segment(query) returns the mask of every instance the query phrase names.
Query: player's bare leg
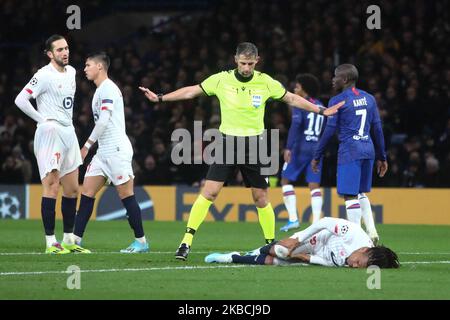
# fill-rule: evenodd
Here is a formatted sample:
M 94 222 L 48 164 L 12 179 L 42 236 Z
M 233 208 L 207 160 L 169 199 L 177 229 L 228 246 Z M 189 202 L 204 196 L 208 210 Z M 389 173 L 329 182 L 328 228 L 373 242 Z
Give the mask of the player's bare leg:
M 137 201 L 134 194 L 134 180 L 131 176 L 128 181 L 122 184 L 115 186 L 118 194 L 125 208 L 127 213 L 127 217 L 129 224 L 131 228 L 134 232 L 135 239 L 130 246 L 124 249 L 119 252 L 126 253 L 143 253 L 149 251 L 149 246 L 146 240 L 143 228 L 141 210 Z
M 256 188 L 252 187 L 252 193 L 253 199 L 257 209 L 259 221 L 263 231 L 266 243 L 270 243 L 274 241 L 275 237 L 275 215 L 272 207 L 268 200 L 268 189 Z
M 127 182 L 120 185 L 115 186 L 116 189 L 119 197 L 122 200 L 130 196 L 134 195 L 134 180 L 135 179 L 131 178 Z
M 56 204 L 56 199 L 58 195 L 60 179 L 59 181 L 59 172 L 55 169 L 47 174 L 42 181 L 43 193 L 41 207 L 42 218 L 44 226 L 45 231 L 46 245 L 46 253 L 61 254 L 65 254 L 70 252 L 62 247 L 56 239 L 54 230 L 55 228 L 55 218 L 56 214 L 55 210 Z
M 78 168 L 73 171 L 67 174 L 60 178 L 60 183 L 63 189 L 63 194 L 61 204 L 61 208 L 63 220 L 64 232 L 63 240 L 61 245 L 67 249 L 73 251 L 67 247 L 72 246 L 76 243 L 74 243 L 73 231 L 76 213 L 77 196 L 79 191 L 78 176 Z
M 374 243 L 375 246 L 379 241 L 379 236 L 376 229 L 373 215 L 370 202 L 368 197 L 365 193 L 361 193 L 357 196 L 361 206 L 362 216 L 362 217 L 366 230 L 367 233 Z
M 46 175 L 46 176 L 42 181 L 43 193 L 43 197 L 46 197 L 56 199 L 58 195 L 60 179 L 59 176 L 59 172 L 55 169 L 54 169 Z
M 105 184 L 106 182 L 106 178 L 102 176 L 90 176 L 84 178 L 82 189 L 82 195 L 85 195 L 89 197 L 95 197 L 96 195 Z
M 287 224 L 281 227 L 280 231 L 286 232 L 292 229 L 296 228 L 300 225 L 297 212 L 296 197 L 295 191 L 293 186 L 291 182 L 286 178 L 282 178 L 281 181 L 283 196 L 283 200 L 289 216 L 289 220 Z
M 88 222 L 92 214 L 93 209 L 95 201 L 95 196 L 98 192 L 105 184 L 106 180 L 103 176 L 88 176 L 84 178 L 80 202 L 77 214 L 75 219 L 74 236 L 74 241 L 76 245 L 81 246 L 82 238 Z
M 214 201 L 217 197 L 223 187 L 224 183 L 225 182 L 214 181 L 210 180 L 206 180 L 203 188 L 201 192 L 201 195 L 210 201 Z
M 78 167 L 77 169 L 67 174 L 60 178 L 60 183 L 63 189 L 63 196 L 71 198 L 75 198 L 78 196 L 79 188 L 78 178 L 79 176 L 79 172 Z
M 213 202 L 217 197 L 224 184 L 224 182 L 209 180 L 207 179 L 201 192 L 194 203 L 191 209 L 189 217 L 185 234 L 182 240 L 180 245 L 175 254 L 175 258 L 181 260 L 186 260 L 190 250 L 192 243 L 194 235 L 205 218 L 208 212 L 209 208 Z

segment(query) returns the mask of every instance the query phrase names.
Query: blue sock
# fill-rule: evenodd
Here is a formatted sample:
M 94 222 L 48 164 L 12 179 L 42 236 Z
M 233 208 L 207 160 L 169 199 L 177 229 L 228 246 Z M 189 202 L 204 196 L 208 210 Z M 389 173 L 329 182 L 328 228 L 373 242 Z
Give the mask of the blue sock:
M 92 214 L 95 198 L 92 198 L 81 194 L 80 204 L 75 220 L 74 235 L 78 236 L 79 237 L 83 237 L 84 232 L 86 228 L 86 226 Z
M 76 212 L 76 206 L 77 198 L 69 198 L 62 196 L 61 208 L 63 220 L 63 227 L 64 233 L 72 233 L 73 231 Z
M 264 265 L 265 263 L 265 259 L 267 255 L 268 254 L 261 254 L 257 256 L 247 256 L 233 255 L 232 258 L 233 263 L 251 264 L 258 265 Z
M 122 199 L 122 202 L 127 212 L 127 216 L 129 224 L 133 230 L 135 235 L 135 238 L 140 238 L 144 236 L 144 232 L 142 223 L 141 210 L 136 200 L 135 195 L 133 195 L 126 198 Z
M 55 223 L 55 211 L 56 199 L 52 198 L 42 197 L 41 207 L 41 211 L 42 219 L 46 235 L 54 235 Z
M 260 248 L 260 253 L 262 254 L 266 254 L 266 255 L 270 253 L 270 251 L 271 247 L 277 243 L 277 241 L 275 241 L 271 243 L 264 246 Z

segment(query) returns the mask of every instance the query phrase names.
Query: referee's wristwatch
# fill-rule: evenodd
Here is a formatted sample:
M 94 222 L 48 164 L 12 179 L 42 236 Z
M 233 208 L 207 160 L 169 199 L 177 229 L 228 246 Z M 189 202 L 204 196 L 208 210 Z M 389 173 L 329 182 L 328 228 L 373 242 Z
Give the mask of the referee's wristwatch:
M 158 100 L 160 103 L 163 102 L 163 98 L 162 100 L 164 94 L 163 93 L 159 93 L 158 95 L 157 93 Z

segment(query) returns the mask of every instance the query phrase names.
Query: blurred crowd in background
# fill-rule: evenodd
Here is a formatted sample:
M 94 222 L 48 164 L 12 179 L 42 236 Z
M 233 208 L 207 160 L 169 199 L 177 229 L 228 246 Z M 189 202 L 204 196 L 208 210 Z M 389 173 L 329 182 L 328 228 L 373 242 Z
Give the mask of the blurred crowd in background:
M 198 186 L 206 175 L 207 165 L 174 165 L 171 160 L 171 134 L 177 127 L 192 130 L 194 121 L 202 121 L 203 129 L 218 127 L 221 118 L 217 98 L 206 97 L 172 103 L 150 103 L 139 90 L 138 86 L 148 87 L 155 92 L 166 93 L 184 86 L 198 84 L 213 73 L 234 68 L 234 55 L 237 44 L 244 41 L 254 42 L 258 48 L 261 59 L 256 69 L 267 73 L 279 81 L 289 90 L 293 89 L 295 77 L 298 73 L 313 73 L 321 82 L 321 92 L 318 98 L 326 105 L 333 94 L 331 83 L 335 66 L 342 63 L 353 63 L 359 68 L 360 76 L 357 86 L 376 96 L 383 124 L 390 170 L 382 180 L 374 176 L 374 185 L 386 187 L 450 187 L 450 58 L 448 54 L 450 31 L 448 1 L 378 1 L 382 17 L 380 30 L 369 30 L 366 25 L 368 1 L 341 0 L 337 1 L 207 1 L 200 11 L 193 10 L 171 19 L 157 28 L 139 27 L 123 39 L 116 39 L 103 49 L 111 58 L 110 77 L 122 90 L 125 106 L 127 133 L 134 147 L 134 165 L 136 184 L 165 185 L 182 184 Z M 77 87 L 73 119 L 80 144 L 85 142 L 94 125 L 91 106 L 95 85 L 86 79 L 83 70 L 86 55 L 96 48 L 76 40 L 60 26 L 65 26 L 65 6 L 69 2 L 39 1 L 21 2 L 5 0 L 0 3 L 2 30 L 10 30 L 0 34 L 0 161 L 0 182 L 5 183 L 40 183 L 39 176 L 33 150 L 33 140 L 36 124 L 14 105 L 14 98 L 39 68 L 49 62 L 43 53 L 31 54 L 30 47 L 40 45 L 54 32 L 67 36 L 70 48 L 70 64 L 77 69 Z M 290 123 L 290 108 L 281 102 L 271 101 L 266 106 L 266 128 L 280 129 L 280 162 Z M 324 186 L 335 186 L 337 142 L 336 138 L 325 155 L 322 182 Z M 106 1 L 91 1 L 83 11 L 97 12 Z M 238 174 L 229 183 L 240 185 L 243 178 Z M 138 0 L 140 11 L 147 8 Z M 85 170 L 83 165 L 80 176 L 81 181 Z

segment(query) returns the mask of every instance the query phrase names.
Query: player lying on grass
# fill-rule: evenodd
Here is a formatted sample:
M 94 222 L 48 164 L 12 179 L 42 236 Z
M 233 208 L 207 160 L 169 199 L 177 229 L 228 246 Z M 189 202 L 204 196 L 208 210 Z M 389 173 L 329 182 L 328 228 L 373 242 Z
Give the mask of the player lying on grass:
M 340 267 L 347 266 L 355 268 L 366 268 L 371 265 L 375 265 L 381 268 L 397 268 L 401 265 L 395 252 L 383 246 L 375 246 L 367 234 L 358 224 L 342 219 L 326 217 L 321 219 L 302 231 L 296 233 L 289 237 L 254 250 L 241 257 L 238 251 L 225 254 L 215 253 L 205 256 L 205 262 L 256 264 L 263 265 L 282 265 L 296 263 L 306 263 Z

